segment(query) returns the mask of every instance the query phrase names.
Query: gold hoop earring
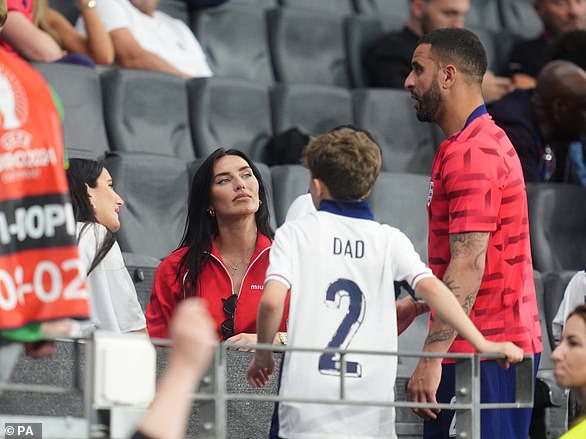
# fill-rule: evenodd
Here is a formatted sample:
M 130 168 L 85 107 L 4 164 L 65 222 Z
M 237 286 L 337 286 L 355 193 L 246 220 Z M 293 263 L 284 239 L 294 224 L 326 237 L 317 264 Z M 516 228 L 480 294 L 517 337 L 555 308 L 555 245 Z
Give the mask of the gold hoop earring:
M 259 199 L 259 206 L 262 205 L 262 200 Z
M 215 217 L 215 210 L 211 208 L 208 208 L 206 211 L 210 217 Z

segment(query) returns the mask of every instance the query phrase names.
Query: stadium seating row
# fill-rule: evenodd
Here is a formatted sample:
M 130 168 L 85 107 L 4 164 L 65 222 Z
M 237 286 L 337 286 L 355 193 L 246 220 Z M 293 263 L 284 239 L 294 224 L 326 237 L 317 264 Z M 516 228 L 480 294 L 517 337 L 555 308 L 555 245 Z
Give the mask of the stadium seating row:
M 249 5 L 230 2 L 220 7 L 203 10 L 194 15 L 191 26 L 208 56 L 210 66 L 217 76 L 254 79 L 266 82 L 309 83 L 354 88 L 368 85 L 367 75 L 363 67 L 363 58 L 366 49 L 387 30 L 398 30 L 405 24 L 405 20 L 397 17 L 390 22 L 379 16 L 365 15 L 341 15 L 312 10 L 308 8 L 280 8 L 263 10 Z M 514 32 L 504 29 L 492 29 L 486 26 L 486 21 L 479 21 L 475 24 L 471 22 L 467 27 L 476 32 L 486 47 L 490 69 L 499 74 L 504 71 L 509 53 L 514 41 L 519 38 Z M 395 5 L 398 1 L 386 2 Z
M 218 7 L 199 10 L 190 15 L 184 2 L 177 0 L 165 0 L 160 4 L 160 9 L 188 23 L 198 38 L 207 55 L 210 66 L 217 76 L 247 79 L 265 82 L 308 83 L 346 87 L 363 87 L 368 84 L 362 61 L 365 49 L 386 30 L 398 30 L 404 25 L 408 12 L 408 0 L 358 1 L 353 8 L 351 0 L 284 0 L 279 3 L 284 7 L 277 8 L 276 1 L 232 0 Z M 532 35 L 539 33 L 540 24 L 531 8 L 530 2 L 494 0 L 490 1 L 474 1 L 467 25 L 479 35 L 487 50 L 490 69 L 498 74 L 503 71 L 512 44 L 522 31 L 525 17 L 533 17 L 532 26 L 526 33 Z M 64 6 L 64 13 L 69 13 L 69 6 Z
M 259 162 L 265 162 L 267 141 L 275 134 L 294 127 L 310 135 L 320 134 L 338 125 L 353 123 L 370 131 L 383 149 L 383 171 L 429 174 L 436 146 L 444 138 L 433 125 L 420 123 L 417 119 L 408 93 L 402 90 L 360 89 L 352 91 L 338 87 L 311 85 L 262 84 L 258 82 L 218 77 L 185 81 L 173 76 L 155 72 L 115 69 L 99 74 L 93 70 L 73 65 L 36 63 L 35 67 L 42 73 L 61 98 L 64 108 L 64 144 L 71 157 L 99 157 L 107 151 L 152 153 L 188 161 L 206 156 L 219 146 L 240 149 Z
M 200 161 L 188 162 L 175 158 L 135 153 L 119 153 L 111 153 L 106 159 L 106 164 L 114 180 L 117 190 L 127 203 L 121 213 L 122 228 L 118 235 L 120 246 L 123 251 L 160 259 L 170 253 L 179 243 L 186 215 L 186 206 L 191 178 Z M 535 270 L 546 271 L 577 270 L 583 267 L 586 256 L 586 231 L 583 226 L 586 220 L 586 189 L 572 185 L 556 184 L 529 184 L 527 189 L 529 205 L 529 216 L 533 262 Z M 425 202 L 428 193 L 429 177 L 417 174 L 381 172 L 369 200 L 376 220 L 398 227 L 410 238 L 423 259 L 427 261 L 427 218 Z M 273 227 L 282 224 L 289 206 L 296 197 L 308 191 L 308 171 L 300 165 L 285 165 L 269 167 L 261 163 L 257 163 L 267 189 Z

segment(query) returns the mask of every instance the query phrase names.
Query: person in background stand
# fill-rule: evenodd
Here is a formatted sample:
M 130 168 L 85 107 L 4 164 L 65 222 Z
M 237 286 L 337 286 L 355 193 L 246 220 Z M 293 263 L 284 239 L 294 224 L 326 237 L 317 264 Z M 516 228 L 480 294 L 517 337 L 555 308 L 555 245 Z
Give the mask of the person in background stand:
M 410 0 L 410 14 L 408 24 L 400 32 L 391 32 L 384 35 L 368 49 L 365 58 L 365 63 L 371 86 L 378 87 L 403 88 L 404 82 L 411 68 L 411 56 L 417 45 L 419 38 L 432 31 L 441 28 L 464 28 L 465 18 L 470 8 L 470 0 Z M 510 78 L 495 76 L 494 72 L 486 72 L 483 83 L 483 92 L 487 101 L 497 100 L 513 89 Z
M 578 142 L 586 138 L 586 72 L 571 62 L 565 61 L 552 61 L 545 66 L 538 75 L 536 88 L 528 90 L 519 89 L 500 100 L 488 105 L 488 110 L 497 125 L 503 129 L 511 141 L 520 159 L 526 183 L 543 182 L 561 182 L 581 184 L 580 166 L 572 166 L 572 142 Z M 582 145 L 578 144 L 578 153 L 582 152 Z M 577 164 L 583 164 L 583 160 L 578 160 Z
M 534 0 L 534 9 L 543 23 L 543 30 L 540 35 L 532 39 L 522 41 L 513 46 L 508 63 L 508 74 L 513 77 L 513 82 L 516 88 L 534 88 L 537 75 L 547 61 L 547 50 L 554 40 L 566 32 L 581 29 L 586 29 L 586 0 Z
M 570 389 L 580 393 L 583 402 L 586 396 L 586 305 L 582 304 L 570 313 L 565 325 L 562 338 L 560 343 L 552 353 L 552 359 L 555 364 L 554 375 L 559 385 Z M 586 437 L 586 414 L 583 409 L 578 419 L 574 421 L 573 427 L 559 439 L 581 439 Z
M 110 37 L 106 31 L 95 8 L 97 0 L 78 0 L 78 6 L 80 13 L 80 18 L 85 24 L 87 30 L 87 36 L 79 33 L 66 18 L 57 11 L 48 7 L 47 0 L 8 0 L 8 18 L 0 42 L 5 49 L 20 56 L 29 61 L 46 62 L 52 62 L 60 60 L 68 53 L 86 55 L 97 64 L 110 65 L 114 60 L 114 49 Z M 66 58 L 62 60 L 65 62 L 70 58 Z

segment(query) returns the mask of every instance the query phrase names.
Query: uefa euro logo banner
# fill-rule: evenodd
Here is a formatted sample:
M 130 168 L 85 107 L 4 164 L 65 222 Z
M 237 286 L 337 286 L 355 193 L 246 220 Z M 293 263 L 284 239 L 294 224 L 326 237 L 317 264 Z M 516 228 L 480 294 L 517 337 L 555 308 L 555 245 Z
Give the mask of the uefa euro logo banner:
M 30 323 L 65 318 L 87 319 L 89 314 L 88 294 L 84 271 L 79 256 L 75 237 L 76 225 L 70 200 L 63 163 L 63 145 L 60 121 L 50 91 L 40 74 L 16 57 L 0 50 L 0 330 L 13 329 Z

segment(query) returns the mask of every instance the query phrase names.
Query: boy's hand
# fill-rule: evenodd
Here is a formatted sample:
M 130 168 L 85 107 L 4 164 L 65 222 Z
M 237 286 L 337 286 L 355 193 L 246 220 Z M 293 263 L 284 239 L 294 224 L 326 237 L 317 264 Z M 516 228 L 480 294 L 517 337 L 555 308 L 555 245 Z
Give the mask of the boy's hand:
M 503 368 L 508 369 L 510 363 L 517 363 L 523 360 L 524 353 L 522 349 L 510 342 L 496 342 L 486 341 L 479 351 L 479 353 L 502 354 L 506 355 L 506 359 L 497 360 Z
M 257 351 L 249 367 L 247 375 L 249 384 L 253 387 L 263 387 L 268 381 L 275 368 L 275 362 L 271 351 Z

